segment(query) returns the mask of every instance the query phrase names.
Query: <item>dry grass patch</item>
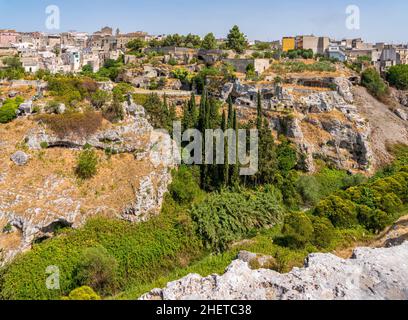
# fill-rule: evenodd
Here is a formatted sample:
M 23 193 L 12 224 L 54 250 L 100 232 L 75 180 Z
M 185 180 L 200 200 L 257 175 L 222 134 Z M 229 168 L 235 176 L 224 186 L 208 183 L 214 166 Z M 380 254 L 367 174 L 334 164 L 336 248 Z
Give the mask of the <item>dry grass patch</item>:
M 68 136 L 73 135 L 81 137 L 86 137 L 94 134 L 97 130 L 101 128 L 103 121 L 103 117 L 101 113 L 89 111 L 84 113 L 71 113 L 59 115 L 40 115 L 36 117 L 37 121 L 41 121 L 47 125 L 59 138 L 63 138 Z

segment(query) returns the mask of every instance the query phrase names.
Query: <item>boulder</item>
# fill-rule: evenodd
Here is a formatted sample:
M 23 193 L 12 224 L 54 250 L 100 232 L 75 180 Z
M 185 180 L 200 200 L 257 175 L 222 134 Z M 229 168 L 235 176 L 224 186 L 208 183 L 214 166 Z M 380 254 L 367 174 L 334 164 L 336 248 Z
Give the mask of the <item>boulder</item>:
M 26 165 L 29 159 L 29 156 L 25 153 L 21 151 L 18 151 L 12 155 L 10 159 L 17 165 L 19 166 L 23 166 Z

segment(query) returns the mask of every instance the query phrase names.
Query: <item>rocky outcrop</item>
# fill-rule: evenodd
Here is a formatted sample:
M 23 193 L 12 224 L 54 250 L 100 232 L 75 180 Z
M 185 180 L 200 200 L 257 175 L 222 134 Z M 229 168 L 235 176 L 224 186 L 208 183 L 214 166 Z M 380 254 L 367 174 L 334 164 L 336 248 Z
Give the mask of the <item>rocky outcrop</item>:
M 408 300 L 408 242 L 405 243 L 397 247 L 376 249 L 366 248 L 359 248 L 355 250 L 351 259 L 345 260 L 331 254 L 311 254 L 306 260 L 303 268 L 296 268 L 287 274 L 280 274 L 274 271 L 264 269 L 252 270 L 247 262 L 239 259 L 233 262 L 227 269 L 224 275 L 212 275 L 204 278 L 197 274 L 191 274 L 180 280 L 169 283 L 165 289 L 155 289 L 140 298 L 144 300 L 188 300 L 192 299 L 205 300 L 378 300 L 393 299 Z
M 44 125 L 36 123 L 30 125 L 23 140 L 28 148 L 26 153 L 19 151 L 11 156 L 11 160 L 22 168 L 6 164 L 0 175 L 0 228 L 10 224 L 17 231 L 9 235 L 0 235 L 0 244 L 9 242 L 6 237 L 14 237 L 20 233 L 21 242 L 10 248 L 5 247 L 5 261 L 9 261 L 19 252 L 29 249 L 33 242 L 52 237 L 55 230 L 62 226 L 76 228 L 82 226 L 90 217 L 100 214 L 115 218 L 120 218 L 133 222 L 146 221 L 151 217 L 160 213 L 161 206 L 171 180 L 171 170 L 176 164 L 173 154 L 173 141 L 168 134 L 154 130 L 148 121 L 144 108 L 131 101 L 123 103 L 128 115 L 124 121 L 116 125 L 104 124 L 100 130 L 87 137 L 68 135 L 61 139 Z M 99 152 L 99 158 L 107 157 L 114 158 L 104 165 L 109 168 L 101 168 L 94 180 L 85 182 L 93 184 L 90 190 L 82 189 L 81 185 L 72 174 L 76 161 L 77 150 L 81 149 L 87 144 L 105 152 Z M 11 136 L 4 148 L 15 148 L 15 142 Z M 47 159 L 47 155 L 62 154 L 57 160 Z M 23 180 L 31 183 L 14 183 L 15 179 L 22 175 Z M 61 161 L 71 161 L 68 166 L 64 165 L 55 170 Z M 43 165 L 46 160 L 49 165 Z M 100 176 L 107 175 L 106 179 Z
M 18 151 L 11 156 L 11 160 L 17 165 L 19 166 L 23 166 L 26 165 L 29 159 L 29 156 L 25 153 L 21 151 Z
M 314 159 L 318 158 L 328 160 L 339 168 L 351 171 L 369 171 L 373 162 L 373 154 L 369 140 L 372 129 L 367 121 L 361 116 L 357 107 L 354 103 L 353 86 L 348 79 L 341 77 L 337 78 L 317 79 L 307 79 L 304 83 L 315 82 L 326 82 L 327 87 L 318 88 L 295 85 L 286 85 L 266 83 L 255 85 L 238 81 L 227 83 L 221 88 L 221 98 L 224 99 L 230 96 L 238 107 L 240 117 L 251 116 L 257 106 L 258 91 L 262 97 L 262 105 L 265 115 L 269 118 L 271 128 L 279 134 L 283 134 L 290 138 L 298 146 L 298 150 L 304 155 L 304 168 L 312 173 L 315 169 Z

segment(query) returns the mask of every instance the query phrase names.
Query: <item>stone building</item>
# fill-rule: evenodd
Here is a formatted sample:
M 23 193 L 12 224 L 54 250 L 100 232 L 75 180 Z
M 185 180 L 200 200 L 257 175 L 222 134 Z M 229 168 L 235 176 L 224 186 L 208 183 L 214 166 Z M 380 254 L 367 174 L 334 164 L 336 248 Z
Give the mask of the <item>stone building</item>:
M 330 39 L 327 37 L 318 37 L 311 35 L 304 35 L 300 36 L 297 36 L 295 40 L 296 45 L 296 49 L 311 50 L 312 50 L 314 54 L 325 54 L 330 45 Z
M 13 43 L 17 43 L 19 38 L 19 34 L 14 30 L 5 29 L 7 30 L 2 29 L 4 30 L 0 30 L 0 47 L 7 48 L 11 47 L 11 46 Z

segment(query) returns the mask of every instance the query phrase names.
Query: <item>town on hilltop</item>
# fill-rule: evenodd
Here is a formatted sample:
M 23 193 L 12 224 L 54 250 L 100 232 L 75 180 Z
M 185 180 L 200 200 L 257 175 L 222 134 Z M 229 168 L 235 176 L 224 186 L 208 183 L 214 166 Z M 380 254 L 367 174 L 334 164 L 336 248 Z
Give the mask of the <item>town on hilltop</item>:
M 125 64 L 136 62 L 137 56 L 130 54 L 128 44 L 140 45 L 144 43 L 147 48 L 140 48 L 147 54 L 153 52 L 161 53 L 169 59 L 173 58 L 179 61 L 183 61 L 187 64 L 194 59 L 209 55 L 215 59 L 234 59 L 236 55 L 229 51 L 225 39 L 216 40 L 210 47 L 202 46 L 202 40 L 199 36 L 191 35 L 187 38 L 177 35 L 172 38 L 164 35 L 156 36 L 140 31 L 122 34 L 118 28 L 115 33 L 111 27 L 105 27 L 98 31 L 91 34 L 83 32 L 65 32 L 58 34 L 48 34 L 37 32 L 18 32 L 14 30 L 0 30 L 0 58 L 11 56 L 19 56 L 25 72 L 34 73 L 40 70 L 46 70 L 52 73 L 65 72 L 80 72 L 84 66 L 89 66 L 93 72 L 97 72 L 104 64 L 109 59 L 117 60 L 121 55 L 125 55 Z M 348 61 L 353 62 L 360 58 L 367 58 L 377 70 L 382 71 L 391 66 L 402 64 L 408 64 L 408 44 L 365 43 L 362 39 L 345 39 L 339 40 L 311 35 L 299 35 L 301 36 L 283 37 L 281 41 L 266 42 L 254 41 L 250 43 L 251 47 L 240 54 L 239 59 L 254 59 L 257 67 L 255 71 L 261 73 L 268 65 L 257 59 L 271 59 L 276 52 L 287 52 L 297 50 L 311 50 L 313 53 L 343 62 Z M 229 61 L 241 67 L 245 65 L 244 61 Z M 259 53 L 258 49 L 263 49 L 264 53 Z
M 367 43 L 360 39 L 339 39 L 310 35 L 285 36 L 278 41 L 251 41 L 236 24 L 222 40 L 210 33 L 202 37 L 191 33 L 153 36 L 141 31 L 126 33 L 106 27 L 92 34 L 81 32 L 65 32 L 54 34 L 0 30 L 0 300 L 67 300 L 134 299 L 150 300 L 215 299 L 268 300 L 289 299 L 408 299 L 408 218 L 408 44 Z

